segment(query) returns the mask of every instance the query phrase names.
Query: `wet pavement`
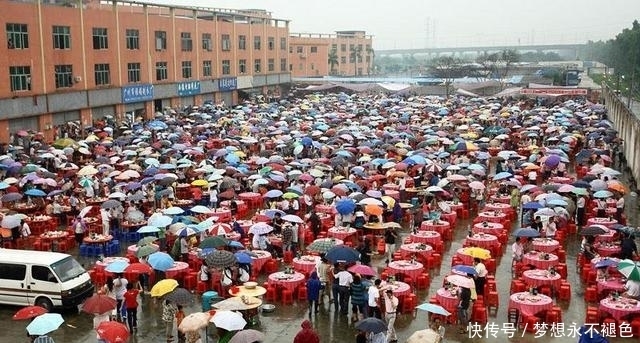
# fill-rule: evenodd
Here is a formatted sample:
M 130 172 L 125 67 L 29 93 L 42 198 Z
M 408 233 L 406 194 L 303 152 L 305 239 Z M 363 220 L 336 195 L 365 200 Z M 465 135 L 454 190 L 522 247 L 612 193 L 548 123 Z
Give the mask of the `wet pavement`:
M 553 342 L 577 342 L 578 338 L 572 330 L 581 326 L 584 320 L 587 305 L 583 298 L 584 289 L 576 270 L 576 256 L 579 251 L 579 236 L 570 234 L 565 249 L 567 253 L 568 279 L 572 288 L 571 302 L 557 302 L 563 310 L 564 333 L 559 333 L 554 337 L 548 328 L 546 335 L 540 331 L 536 334 L 516 331 L 510 339 L 503 326 L 507 321 L 507 309 L 511 276 L 511 267 L 510 246 L 513 242 L 513 237 L 509 239 L 507 248 L 498 262 L 496 277 L 500 303 L 498 311 L 489 311 L 489 322 L 495 330 L 485 330 L 483 325 L 474 337 L 473 329 L 468 335 L 458 333 L 458 327 L 446 325 L 445 342 Z M 266 334 L 266 343 L 292 342 L 295 335 L 300 329 L 300 323 L 308 317 L 308 311 L 305 303 L 299 301 L 290 306 L 282 306 L 277 303 L 275 312 L 261 314 L 259 324 L 254 327 Z M 356 331 L 347 316 L 337 315 L 326 303 L 317 315 L 311 317 L 314 327 L 319 334 L 323 343 L 354 342 Z M 164 332 L 164 324 L 160 321 L 161 304 L 147 295 L 143 297 L 138 316 L 138 332 L 130 338 L 130 342 L 150 342 L 165 341 Z M 67 311 L 62 313 L 66 323 L 52 335 L 56 342 L 73 343 L 96 342 L 96 335 L 92 328 L 92 315 Z M 470 220 L 459 220 L 451 242 L 446 243 L 440 270 L 431 270 L 431 288 L 427 291 L 415 291 L 419 299 L 419 303 L 428 302 L 429 296 L 434 294 L 441 286 L 450 269 L 452 257 L 456 250 L 462 246 Z M 12 322 L 11 317 L 18 307 L 0 306 L 0 319 L 8 326 L 2 331 L 3 342 L 28 342 L 25 329 L 27 322 Z M 428 319 L 426 312 L 420 311 L 415 314 L 399 314 L 396 324 L 399 342 L 403 342 L 415 331 L 427 328 Z M 627 210 L 631 224 L 637 225 L 637 198 L 628 196 Z M 202 311 L 199 296 L 191 307 L 185 308 L 186 313 Z M 384 264 L 384 258 L 375 255 L 371 264 L 381 271 Z M 609 338 L 611 343 L 637 341 L 637 338 L 614 338 Z M 89 269 L 94 261 L 84 258 L 78 259 Z M 410 233 L 406 228 L 401 231 L 401 240 Z M 212 335 L 207 342 L 217 342 L 216 338 Z M 258 281 L 263 282 L 264 277 Z M 77 251 L 72 253 L 77 256 Z

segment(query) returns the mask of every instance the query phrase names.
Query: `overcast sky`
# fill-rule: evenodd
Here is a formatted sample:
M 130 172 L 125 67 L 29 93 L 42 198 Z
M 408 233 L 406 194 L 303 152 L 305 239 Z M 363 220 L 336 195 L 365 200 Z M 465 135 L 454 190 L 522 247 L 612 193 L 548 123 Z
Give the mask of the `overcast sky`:
M 609 39 L 630 26 L 634 20 L 640 18 L 640 0 L 634 0 L 412 0 L 197 0 L 142 0 L 148 2 L 164 3 L 180 5 L 238 9 L 254 8 L 269 10 L 274 17 L 291 20 L 290 32 L 317 33 L 331 33 L 337 30 L 363 30 L 374 36 L 374 49 L 437 47 L 511 45 L 569 43 L 581 43 L 591 40 Z

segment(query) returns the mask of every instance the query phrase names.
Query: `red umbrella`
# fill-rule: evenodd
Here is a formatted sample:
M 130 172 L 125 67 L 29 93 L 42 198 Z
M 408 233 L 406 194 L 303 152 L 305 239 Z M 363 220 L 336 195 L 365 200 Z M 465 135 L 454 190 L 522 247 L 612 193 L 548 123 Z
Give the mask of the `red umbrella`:
M 126 267 L 125 272 L 135 273 L 142 274 L 148 274 L 152 272 L 152 268 L 148 265 L 143 263 L 134 263 L 130 264 Z
M 369 267 L 370 266 L 360 264 L 356 264 L 348 268 L 349 273 L 350 272 L 355 273 L 366 276 L 374 276 L 377 274 L 373 268 Z
M 91 297 L 86 299 L 82 306 L 82 311 L 88 313 L 97 314 L 101 314 L 112 311 L 114 309 L 115 309 L 117 304 L 116 299 L 110 297 L 102 294 L 95 294 Z
M 312 185 L 305 188 L 304 193 L 308 195 L 313 196 L 317 195 L 320 191 L 320 189 L 318 186 Z
M 235 193 L 233 189 L 228 189 L 228 190 L 223 192 L 219 194 L 219 197 L 222 199 L 231 199 L 235 198 Z
M 310 175 L 305 173 L 306 174 L 301 174 L 299 177 L 300 180 L 304 182 L 310 182 L 314 180 L 314 177 Z
M 14 314 L 13 319 L 14 320 L 25 320 L 34 318 L 48 312 L 48 310 L 42 307 L 38 306 L 28 306 L 19 310 Z
M 101 339 L 102 339 L 108 343 L 123 343 L 128 341 L 129 335 L 129 331 L 125 325 L 116 321 L 107 321 L 99 324 L 96 330 Z

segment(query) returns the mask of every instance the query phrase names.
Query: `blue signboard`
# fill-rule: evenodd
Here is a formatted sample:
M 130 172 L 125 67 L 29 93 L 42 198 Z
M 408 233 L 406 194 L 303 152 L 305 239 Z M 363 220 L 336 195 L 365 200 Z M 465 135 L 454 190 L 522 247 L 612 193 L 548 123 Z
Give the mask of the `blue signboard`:
M 229 78 L 222 78 L 218 80 L 219 91 L 223 92 L 228 91 L 232 91 L 236 89 L 237 89 L 237 78 L 235 77 L 231 77 Z
M 200 85 L 200 81 L 190 81 L 186 82 L 181 82 L 177 84 L 177 90 L 178 96 L 188 96 L 200 94 L 201 90 Z
M 154 96 L 154 90 L 153 85 L 149 84 L 138 84 L 140 85 L 122 86 L 122 103 L 133 103 L 146 101 L 153 100 Z

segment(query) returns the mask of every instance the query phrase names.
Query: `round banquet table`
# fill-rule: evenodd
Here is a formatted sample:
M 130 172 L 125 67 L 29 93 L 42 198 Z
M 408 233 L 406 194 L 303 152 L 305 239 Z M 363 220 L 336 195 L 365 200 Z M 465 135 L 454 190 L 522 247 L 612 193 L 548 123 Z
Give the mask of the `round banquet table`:
M 271 283 L 277 286 L 280 286 L 292 292 L 292 293 L 296 290 L 298 286 L 304 284 L 305 280 L 305 276 L 299 272 L 295 272 L 292 274 L 286 274 L 283 272 L 275 272 L 268 276 L 269 283 Z
M 459 258 L 460 258 L 464 265 L 473 265 L 474 258 L 471 256 L 463 253 L 464 249 L 465 248 L 459 248 L 456 252 L 455 256 Z
M 531 316 L 543 311 L 551 310 L 553 306 L 553 302 L 552 298 L 542 294 L 532 295 L 528 292 L 521 292 L 510 295 L 508 308 L 513 308 L 518 309 L 521 314 Z
M 95 262 L 95 265 L 96 269 L 100 270 L 104 270 L 104 268 L 110 264 L 117 261 L 120 261 L 128 263 L 130 262 L 128 258 L 124 257 L 106 257 L 102 259 Z
M 385 195 L 387 195 L 386 192 L 390 190 L 399 190 L 399 185 L 392 183 L 386 183 L 388 184 L 384 184 L 382 187 L 385 191 Z
M 455 203 L 452 201 L 445 201 L 444 203 L 448 206 L 450 207 L 453 212 L 458 212 L 456 211 L 460 210 L 464 209 L 464 205 L 461 202 Z
M 523 255 L 523 263 L 532 265 L 539 269 L 548 269 L 551 267 L 555 267 L 559 262 L 558 256 L 550 253 L 546 253 L 550 256 L 546 260 L 542 258 L 542 253 L 538 252 L 531 252 Z
M 267 236 L 270 243 L 271 244 L 278 247 L 282 247 L 282 237 L 281 235 L 277 235 L 271 234 Z
M 600 244 L 595 247 L 596 250 L 599 255 L 604 257 L 608 257 L 620 254 L 622 248 L 618 245 L 611 245 L 604 243 L 606 244 Z
M 607 233 L 595 236 L 596 237 L 595 240 L 597 242 L 612 242 L 615 240 L 615 236 L 614 236 L 616 232 L 613 230 L 609 230 Z
M 491 234 L 497 236 L 498 236 L 503 233 L 504 233 L 504 227 L 501 223 L 485 222 L 482 222 L 474 224 L 472 229 L 473 233 L 484 233 Z
M 442 242 L 441 234 L 435 231 L 419 231 L 415 233 L 411 233 L 410 237 L 412 242 L 417 243 L 422 243 L 426 244 L 433 245 L 437 244 L 438 242 Z
M 433 252 L 433 248 L 429 245 L 422 243 L 410 243 L 408 244 L 401 244 L 400 250 L 403 259 L 410 259 L 413 254 L 419 255 L 422 259 L 422 261 L 426 261 L 427 257 Z
M 547 253 L 551 253 L 560 248 L 560 244 L 558 240 L 547 238 L 534 238 L 533 241 L 533 248 L 537 251 L 545 252 Z
M 223 236 L 228 240 L 234 241 L 238 241 L 242 238 L 241 237 L 240 233 L 233 231 L 229 233 L 227 233 Z
M 316 267 L 320 261 L 320 256 L 304 255 L 299 258 L 297 257 L 293 259 L 293 266 L 295 270 L 304 274 L 309 275 Z
M 355 234 L 356 234 L 357 230 L 355 228 L 339 227 L 333 227 L 328 230 L 328 235 L 329 237 L 333 237 L 344 241 L 348 238 Z
M 263 266 L 267 261 L 271 259 L 272 255 L 268 251 L 260 250 L 251 250 L 250 252 L 256 255 L 257 256 L 252 256 L 252 262 L 253 260 L 252 266 L 258 270 L 259 271 L 261 271 Z
M 620 278 L 616 277 L 610 277 L 605 280 L 597 280 L 597 290 L 599 294 L 607 291 L 611 292 L 616 291 L 622 293 L 626 291 L 625 284 Z
M 507 215 L 504 213 L 496 213 L 492 211 L 479 212 L 477 218 L 482 221 L 485 221 L 495 223 L 500 223 L 504 222 L 507 218 Z
M 217 222 L 230 222 L 232 217 L 230 208 L 216 208 L 206 215 L 212 217 L 218 217 Z
M 456 311 L 459 301 L 457 294 L 453 294 L 451 291 L 443 287 L 437 290 L 436 294 L 436 298 L 441 305 L 450 312 Z
M 410 294 L 411 292 L 411 286 L 408 284 L 403 282 L 397 281 L 393 281 L 393 283 L 388 283 L 390 282 L 383 281 L 381 284 L 380 288 L 383 289 L 392 289 L 393 292 L 396 297 L 400 298 Z
M 193 201 L 189 199 L 176 199 L 173 203 L 174 206 L 184 208 L 189 207 L 193 205 Z
M 508 212 L 513 211 L 513 210 L 509 203 L 505 203 L 497 202 L 496 203 L 492 203 L 486 204 L 484 208 L 482 209 L 485 211 L 489 211 Z
M 410 277 L 414 280 L 423 273 L 424 267 L 422 263 L 416 262 L 412 262 L 408 260 L 399 260 L 395 261 L 391 261 L 388 265 L 388 269 L 389 268 L 392 274 L 402 274 L 406 275 Z
M 130 232 L 132 231 L 136 231 L 141 227 L 145 225 L 145 222 L 136 222 L 124 221 L 121 223 L 121 227 L 125 230 Z
M 602 225 L 610 229 L 612 229 L 615 224 L 617 224 L 617 220 L 601 217 L 593 217 L 587 219 L 587 226 L 594 225 Z
M 511 199 L 510 196 L 506 195 L 498 196 L 500 195 L 492 195 L 490 198 L 490 200 L 494 201 L 494 202 L 506 204 L 510 204 Z
M 443 235 L 445 231 L 450 229 L 450 223 L 442 220 L 434 221 L 430 220 L 426 220 L 428 221 L 423 221 L 421 224 L 420 231 L 435 231 Z
M 481 233 L 479 234 L 474 234 L 470 237 L 466 237 L 466 241 L 469 245 L 489 249 L 499 244 L 498 239 L 496 236 L 488 234 Z
M 255 222 L 251 220 L 237 220 L 237 222 L 243 230 L 245 234 L 248 234 L 250 228 Z
M 114 239 L 112 235 L 102 236 L 104 235 L 97 235 L 93 238 L 89 236 L 88 236 L 83 239 L 84 244 L 104 244 Z
M 261 203 L 261 201 L 262 197 L 260 193 L 250 192 L 246 192 L 238 194 L 238 199 L 239 199 L 248 203 L 252 203 L 256 204 Z
M 565 184 L 569 184 L 573 182 L 572 181 L 573 179 L 569 177 L 562 177 L 557 176 L 550 178 L 550 180 L 553 183 Z
M 180 275 L 186 272 L 189 268 L 189 264 L 185 262 L 177 261 L 175 261 L 173 267 L 172 267 L 165 271 L 166 278 L 172 278 L 174 279 L 179 278 Z
M 40 234 L 39 237 L 40 239 L 46 241 L 57 241 L 66 239 L 69 235 L 70 234 L 66 231 L 50 231 Z
M 138 244 L 134 244 L 127 247 L 127 253 L 135 256 L 137 256 L 136 254 L 139 248 L 137 245 Z M 155 244 L 149 244 L 155 247 L 157 249 L 159 249 L 159 245 Z
M 238 207 L 238 211 L 241 212 L 243 208 L 246 211 L 248 208 L 248 206 L 246 202 L 242 200 L 236 200 L 236 203 Z M 230 208 L 231 202 L 230 200 L 226 200 L 221 202 L 220 201 L 220 206 L 224 208 Z
M 623 297 L 620 297 L 616 300 L 610 297 L 606 297 L 600 301 L 599 311 L 611 314 L 611 316 L 617 320 L 619 320 L 626 316 L 634 314 L 640 313 L 640 303 L 637 301 Z
M 315 206 L 316 211 L 319 213 L 323 213 L 333 215 L 337 213 L 335 207 L 336 206 L 331 205 L 319 204 Z
M 455 212 L 445 213 L 444 212 L 440 214 L 440 219 L 444 221 L 448 222 L 450 227 L 455 226 L 457 219 L 457 213 L 454 211 Z
M 551 275 L 547 270 L 536 269 L 532 270 L 527 270 L 523 272 L 523 278 L 526 285 L 534 287 L 547 286 L 551 286 L 555 289 L 559 289 L 562 281 L 560 273 L 555 273 L 555 275 Z

